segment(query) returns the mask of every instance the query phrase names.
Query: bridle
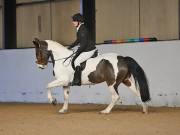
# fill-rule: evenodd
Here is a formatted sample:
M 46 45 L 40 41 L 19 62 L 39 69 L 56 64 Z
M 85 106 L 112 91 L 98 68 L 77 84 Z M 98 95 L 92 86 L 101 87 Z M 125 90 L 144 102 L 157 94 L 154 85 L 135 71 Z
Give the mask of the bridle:
M 71 62 L 73 58 L 73 57 L 76 53 L 73 49 L 73 53 L 67 57 L 61 58 L 55 60 L 53 55 L 52 50 L 48 50 L 50 51 L 47 51 L 48 55 L 48 59 L 50 56 L 51 60 L 52 61 L 48 61 L 48 62 L 53 64 L 53 68 L 54 66 L 56 61 L 64 60 L 63 63 L 64 65 L 65 63 L 68 59 L 70 59 L 69 63 L 66 65 L 64 66 L 68 66 Z
M 53 65 L 53 69 L 55 65 L 56 60 L 57 61 L 64 60 L 63 63 L 67 68 L 67 66 L 70 66 L 68 65 L 72 62 L 73 56 L 74 56 L 76 52 L 73 50 L 73 52 L 70 56 L 62 58 L 56 59 L 55 61 L 54 56 L 52 50 L 47 50 L 47 45 L 45 44 L 42 43 L 44 42 L 40 43 L 39 42 L 41 41 L 37 40 L 36 42 L 38 42 L 39 44 L 38 48 L 35 48 L 38 50 L 35 50 L 40 52 L 37 52 L 41 54 L 37 54 L 40 55 L 43 55 L 43 57 L 46 57 L 46 62 L 48 63 L 52 63 Z M 65 63 L 68 59 L 69 59 L 71 60 L 69 62 L 66 66 Z M 54 70 L 53 72 L 54 77 L 55 75 Z M 49 56 L 51 60 L 49 62 Z M 36 54 L 36 58 L 37 56 Z
M 47 63 L 52 63 L 53 64 L 53 68 L 54 68 L 56 60 L 57 61 L 64 60 L 63 63 L 64 65 L 66 61 L 70 58 L 70 60 L 68 64 L 64 66 L 68 66 L 70 64 L 75 53 L 75 51 L 73 51 L 73 53 L 69 56 L 64 58 L 56 59 L 55 61 L 54 56 L 54 54 L 53 56 L 52 50 L 47 50 L 40 48 L 39 47 L 39 52 L 40 50 L 42 54 L 45 55 L 46 55 L 47 59 Z M 53 75 L 55 76 L 55 73 L 53 69 Z M 49 56 L 51 60 L 49 62 Z

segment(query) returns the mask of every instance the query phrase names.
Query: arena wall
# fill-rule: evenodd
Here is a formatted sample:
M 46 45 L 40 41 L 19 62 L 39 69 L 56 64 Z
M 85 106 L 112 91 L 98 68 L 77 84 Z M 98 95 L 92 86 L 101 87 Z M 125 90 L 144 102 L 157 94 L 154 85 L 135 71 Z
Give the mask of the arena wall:
M 152 106 L 161 106 L 180 107 L 180 89 L 179 85 L 180 65 L 180 52 L 179 54 L 180 46 L 180 41 L 162 41 L 160 42 L 152 42 L 136 43 L 101 45 L 98 46 L 100 53 L 113 52 L 119 53 L 120 55 L 133 57 L 142 67 L 145 71 L 149 81 L 150 91 L 151 96 L 152 100 L 148 103 Z M 48 103 L 46 89 L 47 83 L 53 80 L 52 69 L 52 65 L 50 64 L 47 69 L 42 70 L 38 68 L 35 63 L 35 50 L 33 48 L 29 49 L 0 50 L 0 102 L 9 102 L 42 103 Z M 108 104 L 111 100 L 109 91 L 108 91 L 105 83 L 92 86 L 72 87 L 70 94 L 70 103 L 81 103 Z M 134 105 L 139 104 L 139 99 L 127 88 L 123 85 L 119 87 L 119 91 L 121 99 L 117 104 L 130 105 Z M 54 90 L 53 94 L 58 98 L 58 102 L 63 103 L 63 93 L 62 88 L 58 88 Z

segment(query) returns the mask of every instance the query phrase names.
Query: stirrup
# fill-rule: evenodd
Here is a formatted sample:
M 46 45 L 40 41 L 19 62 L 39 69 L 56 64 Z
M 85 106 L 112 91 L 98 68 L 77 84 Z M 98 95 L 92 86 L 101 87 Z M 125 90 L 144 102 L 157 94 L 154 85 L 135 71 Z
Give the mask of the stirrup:
M 68 86 L 81 86 L 81 82 L 80 84 L 74 84 L 73 82 L 69 82 Z
M 69 82 L 68 86 L 73 86 L 73 83 L 71 82 Z

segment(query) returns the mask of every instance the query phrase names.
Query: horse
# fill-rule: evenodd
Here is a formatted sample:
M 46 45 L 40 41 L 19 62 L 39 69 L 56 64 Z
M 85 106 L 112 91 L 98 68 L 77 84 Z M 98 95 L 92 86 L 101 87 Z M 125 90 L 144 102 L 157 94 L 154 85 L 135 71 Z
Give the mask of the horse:
M 106 82 L 106 83 L 111 94 L 111 103 L 103 110 L 99 113 L 106 114 L 110 113 L 112 109 L 119 99 L 118 87 L 121 83 L 128 87 L 136 96 L 140 99 L 143 110 L 142 112 L 146 114 L 148 113 L 148 107 L 147 102 L 150 101 L 150 96 L 148 82 L 146 75 L 144 71 L 140 65 L 132 58 L 128 56 L 125 57 L 115 53 L 107 53 L 96 56 L 98 57 L 88 59 L 82 72 L 81 78 L 81 85 L 94 85 L 99 83 Z M 36 59 L 36 63 L 39 68 L 44 69 L 47 67 L 48 63 L 53 62 L 53 71 L 55 78 L 55 80 L 47 84 L 47 93 L 49 102 L 53 104 L 57 104 L 56 98 L 52 96 L 51 92 L 53 88 L 58 87 L 63 87 L 64 97 L 64 102 L 63 106 L 59 111 L 59 113 L 67 113 L 68 109 L 68 105 L 70 89 L 71 85 L 70 85 L 73 79 L 74 75 L 74 71 L 70 63 L 75 52 L 71 50 L 59 43 L 55 41 L 51 40 L 40 40 L 36 38 L 32 41 L 35 46 Z

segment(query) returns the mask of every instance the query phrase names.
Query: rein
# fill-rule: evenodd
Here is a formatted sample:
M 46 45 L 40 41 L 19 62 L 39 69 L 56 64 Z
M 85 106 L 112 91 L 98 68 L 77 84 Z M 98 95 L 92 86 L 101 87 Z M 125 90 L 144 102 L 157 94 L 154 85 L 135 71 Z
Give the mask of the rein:
M 73 52 L 70 56 L 62 58 L 57 59 L 55 60 L 52 52 L 53 51 L 49 51 L 50 53 L 51 61 L 47 61 L 50 63 L 53 63 L 53 68 L 55 64 L 55 61 L 57 61 L 64 60 L 63 63 L 64 64 L 70 57 L 71 59 L 67 65 L 65 66 L 68 66 L 71 62 L 73 57 L 76 52 L 74 50 Z

